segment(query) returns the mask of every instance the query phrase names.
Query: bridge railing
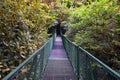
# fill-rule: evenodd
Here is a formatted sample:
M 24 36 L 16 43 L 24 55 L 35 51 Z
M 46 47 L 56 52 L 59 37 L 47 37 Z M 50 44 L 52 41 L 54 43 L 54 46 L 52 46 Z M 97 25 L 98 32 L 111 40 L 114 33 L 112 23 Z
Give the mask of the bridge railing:
M 41 80 L 41 78 L 44 72 L 44 70 L 48 61 L 48 58 L 50 54 L 50 52 L 53 46 L 56 36 L 56 34 L 54 34 L 54 36 L 50 38 L 46 44 L 44 45 L 38 50 L 34 53 L 21 64 L 14 70 L 7 75 L 7 76 L 2 79 L 3 80 Z
M 95 57 L 91 54 L 82 48 L 77 46 L 77 45 L 73 43 L 68 39 L 64 36 L 62 38 L 64 46 L 66 50 L 70 61 L 73 67 L 75 72 L 76 72 L 79 79 L 80 80 L 120 80 L 120 74 L 115 71 L 101 61 L 97 58 Z

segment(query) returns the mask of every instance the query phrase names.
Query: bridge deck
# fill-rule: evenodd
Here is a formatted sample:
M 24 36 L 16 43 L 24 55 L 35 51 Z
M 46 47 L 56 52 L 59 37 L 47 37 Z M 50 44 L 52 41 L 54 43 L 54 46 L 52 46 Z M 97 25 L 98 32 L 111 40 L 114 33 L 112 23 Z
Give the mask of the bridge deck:
M 77 76 L 75 75 L 72 67 L 68 59 L 64 48 L 62 42 L 61 37 L 57 37 L 52 51 L 51 50 L 51 54 L 47 65 L 45 71 L 44 75 L 43 80 L 77 80 Z

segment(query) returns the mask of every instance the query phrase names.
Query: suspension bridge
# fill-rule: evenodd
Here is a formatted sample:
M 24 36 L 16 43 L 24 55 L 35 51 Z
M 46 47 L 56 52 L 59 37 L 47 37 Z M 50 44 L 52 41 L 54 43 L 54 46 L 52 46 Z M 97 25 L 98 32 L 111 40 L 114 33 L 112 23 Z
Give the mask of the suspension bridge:
M 45 45 L 44 45 L 38 50 L 34 53 L 21 64 L 14 70 L 1 80 L 120 80 L 120 74 L 115 71 L 98 59 L 88 52 L 82 48 L 73 43 L 68 39 L 64 36 L 56 36 L 56 32 L 48 41 Z

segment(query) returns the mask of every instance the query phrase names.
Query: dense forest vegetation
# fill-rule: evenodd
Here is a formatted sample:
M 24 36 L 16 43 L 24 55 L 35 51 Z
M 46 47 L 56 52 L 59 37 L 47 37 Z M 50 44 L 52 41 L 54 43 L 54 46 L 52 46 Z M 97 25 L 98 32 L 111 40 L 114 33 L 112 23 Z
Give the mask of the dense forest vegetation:
M 43 3 L 40 3 L 34 0 L 31 2 L 28 0 L 2 0 L 4 1 L 0 1 L 0 78 L 4 76 L 10 72 L 10 71 L 14 69 L 21 63 L 31 54 L 41 46 L 47 41 L 49 35 L 47 33 L 47 29 L 51 26 L 55 19 L 55 14 L 52 13 L 54 12 L 47 4 Z
M 48 39 L 50 34 L 47 33 L 49 28 L 52 26 L 55 21 L 57 21 L 60 23 L 65 20 L 68 24 L 68 30 L 65 35 L 72 41 L 90 52 L 118 72 L 120 72 L 120 13 L 120 8 L 119 4 L 120 4 L 119 0 L 1 0 L 0 3 L 0 79 L 7 75 L 10 71 L 14 69 L 27 58 L 36 50 L 42 46 L 47 40 Z
M 69 19 L 69 30 L 67 33 L 68 38 L 74 42 L 78 45 L 82 47 L 88 51 L 92 53 L 101 60 L 107 64 L 114 69 L 118 71 L 120 70 L 120 19 L 119 8 L 120 10 L 119 2 L 116 0 L 99 0 L 101 1 L 89 2 L 85 4 L 79 3 L 78 3 L 76 7 L 70 8 Z

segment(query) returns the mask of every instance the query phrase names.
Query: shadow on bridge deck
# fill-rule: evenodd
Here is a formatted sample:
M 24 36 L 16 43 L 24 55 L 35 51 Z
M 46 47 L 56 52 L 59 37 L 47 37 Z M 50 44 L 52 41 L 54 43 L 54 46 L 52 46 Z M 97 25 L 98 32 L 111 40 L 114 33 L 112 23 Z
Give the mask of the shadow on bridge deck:
M 44 75 L 43 80 L 77 80 L 77 76 L 76 76 L 70 63 L 67 57 L 67 55 L 63 46 L 62 42 L 61 37 L 57 37 L 52 51 L 51 50 L 51 55 L 50 55 L 48 63 L 46 67 Z

